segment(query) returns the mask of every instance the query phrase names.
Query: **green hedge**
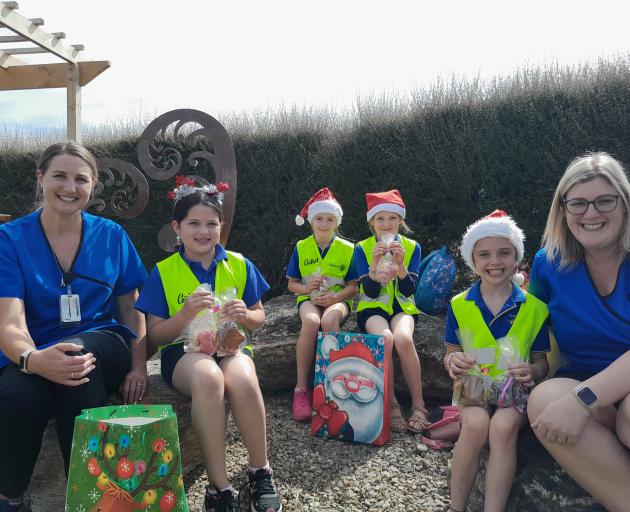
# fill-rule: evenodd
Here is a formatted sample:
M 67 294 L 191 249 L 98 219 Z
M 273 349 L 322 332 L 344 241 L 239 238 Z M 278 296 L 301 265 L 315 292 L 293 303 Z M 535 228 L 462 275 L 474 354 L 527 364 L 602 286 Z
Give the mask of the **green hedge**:
M 529 260 L 539 245 L 552 194 L 557 181 L 571 159 L 588 151 L 607 150 L 625 163 L 630 163 L 630 73 L 627 58 L 590 67 L 568 70 L 533 70 L 491 84 L 459 83 L 398 106 L 381 105 L 358 113 L 350 122 L 328 125 L 324 123 L 286 123 L 269 130 L 241 128 L 233 133 L 238 171 L 238 192 L 236 212 L 229 247 L 246 255 L 257 264 L 272 286 L 272 296 L 285 291 L 284 272 L 294 244 L 309 233 L 307 227 L 297 228 L 293 219 L 312 192 L 323 186 L 331 187 L 345 211 L 341 233 L 357 241 L 369 235 L 365 219 L 365 192 L 399 188 L 407 204 L 408 222 L 426 252 L 444 243 L 455 249 L 468 223 L 498 207 L 509 211 L 527 234 L 526 256 Z M 17 216 L 27 213 L 33 202 L 35 153 L 0 153 L 0 186 L 6 195 L 1 211 Z M 146 211 L 136 219 L 121 222 L 138 247 L 148 268 L 165 256 L 156 244 L 157 230 L 168 221 L 171 205 L 164 198 L 172 183 L 151 182 L 151 199 Z M 115 156 L 137 164 L 134 140 L 96 144 L 90 148 L 99 156 Z M 212 175 L 212 170 L 206 167 L 200 171 Z

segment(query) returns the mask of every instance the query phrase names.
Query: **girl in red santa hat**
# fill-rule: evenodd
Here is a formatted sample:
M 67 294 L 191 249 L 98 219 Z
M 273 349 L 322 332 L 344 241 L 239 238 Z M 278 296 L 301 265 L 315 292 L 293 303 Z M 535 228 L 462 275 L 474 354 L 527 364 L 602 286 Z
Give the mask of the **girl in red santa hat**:
M 352 307 L 352 298 L 357 292 L 357 276 L 350 270 L 354 244 L 340 237 L 337 230 L 342 218 L 343 212 L 339 203 L 327 187 L 319 190 L 309 199 L 296 219 L 296 225 L 304 225 L 305 219 L 310 222 L 313 234 L 299 242 L 295 247 L 287 268 L 288 290 L 297 295 L 297 304 L 302 326 L 296 348 L 297 377 L 292 406 L 292 415 L 296 421 L 310 421 L 312 400 L 307 381 L 313 364 L 316 341 L 318 330 L 339 332 Z
M 389 366 L 389 400 L 391 429 L 396 432 L 410 431 L 418 433 L 424 430 L 429 424 L 422 392 L 421 365 L 413 341 L 414 328 L 419 314 L 414 298 L 421 256 L 421 247 L 417 242 L 400 234 L 399 230 L 406 233 L 410 231 L 405 222 L 406 208 L 398 189 L 385 192 L 367 193 L 367 220 L 373 236 L 358 243 L 355 248 L 354 265 L 360 278 L 359 301 L 357 312 L 357 321 L 360 331 L 384 336 L 387 362 Z M 392 355 L 392 348 L 397 350 L 401 363 L 402 371 L 411 396 L 411 416 L 405 421 L 394 393 Z
M 501 210 L 496 211 L 469 226 L 463 238 L 460 251 L 466 263 L 481 279 L 470 288 L 453 298 L 447 314 L 445 367 L 459 389 L 463 384 L 462 376 L 475 367 L 491 386 L 484 399 L 460 401 L 461 432 L 455 448 L 451 473 L 451 512 L 464 512 L 478 470 L 480 450 L 489 442 L 490 454 L 486 470 L 484 511 L 501 511 L 505 507 L 515 473 L 517 459 L 516 444 L 519 431 L 526 421 L 525 409 L 528 389 L 547 374 L 548 368 L 545 352 L 549 352 L 549 335 L 545 324 L 549 311 L 544 303 L 519 288 L 522 278 L 516 271 L 524 252 L 524 234 L 511 217 Z M 510 345 L 515 356 L 507 356 L 505 350 Z M 466 342 L 466 352 L 462 352 L 462 342 Z

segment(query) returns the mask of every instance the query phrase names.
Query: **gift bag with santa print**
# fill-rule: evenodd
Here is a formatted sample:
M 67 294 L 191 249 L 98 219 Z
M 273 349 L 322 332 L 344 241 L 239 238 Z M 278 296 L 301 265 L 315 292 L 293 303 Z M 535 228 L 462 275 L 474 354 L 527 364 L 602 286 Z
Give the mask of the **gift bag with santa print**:
M 123 405 L 88 409 L 76 418 L 71 455 L 66 498 L 66 510 L 88 512 L 128 512 L 140 510 L 151 512 L 188 511 L 183 479 L 176 416 L 170 405 Z
M 311 435 L 328 436 L 351 441 L 382 446 L 391 438 L 388 401 L 388 370 L 385 358 L 384 337 L 375 335 L 341 332 L 318 332 L 313 397 L 313 414 L 311 422 Z

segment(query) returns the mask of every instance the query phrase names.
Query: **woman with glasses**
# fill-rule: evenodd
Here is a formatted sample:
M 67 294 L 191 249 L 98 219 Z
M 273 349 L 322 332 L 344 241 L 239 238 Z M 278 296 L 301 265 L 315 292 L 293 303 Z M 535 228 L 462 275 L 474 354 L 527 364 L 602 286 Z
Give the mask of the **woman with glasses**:
M 627 221 L 630 208 L 630 186 L 627 175 L 619 162 L 606 153 L 594 153 L 575 159 L 567 168 L 556 189 L 543 238 L 543 247 L 535 257 L 529 291 L 548 304 L 553 332 L 564 361 L 553 378 L 544 382 L 533 391 L 528 404 L 528 414 L 537 437 L 559 464 L 588 492 L 609 510 L 628 510 L 630 498 L 630 452 L 630 374 L 630 319 L 630 229 Z

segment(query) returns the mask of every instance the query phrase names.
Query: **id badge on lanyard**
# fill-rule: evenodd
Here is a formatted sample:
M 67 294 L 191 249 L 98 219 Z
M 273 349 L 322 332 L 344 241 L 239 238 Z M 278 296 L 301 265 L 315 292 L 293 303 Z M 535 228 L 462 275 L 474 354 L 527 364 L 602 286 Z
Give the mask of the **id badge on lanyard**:
M 59 299 L 60 317 L 60 323 L 61 327 L 71 327 L 80 324 L 81 320 L 80 302 L 80 298 L 78 294 L 73 294 L 70 285 L 67 285 L 67 294 L 62 294 Z

